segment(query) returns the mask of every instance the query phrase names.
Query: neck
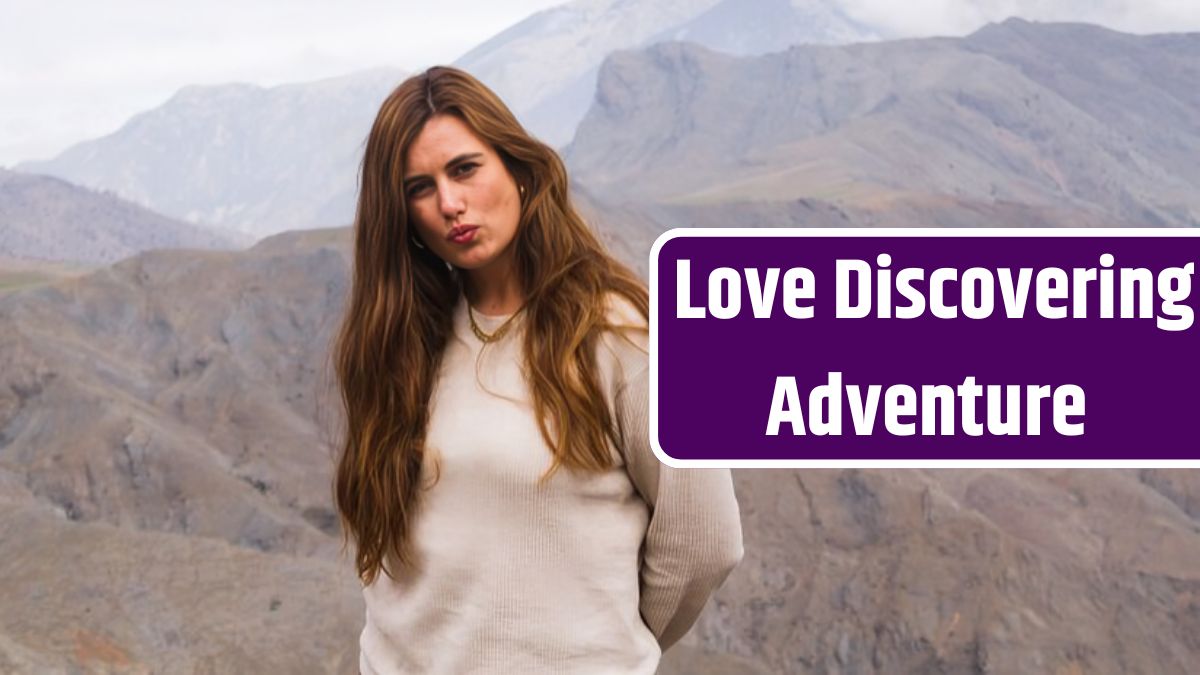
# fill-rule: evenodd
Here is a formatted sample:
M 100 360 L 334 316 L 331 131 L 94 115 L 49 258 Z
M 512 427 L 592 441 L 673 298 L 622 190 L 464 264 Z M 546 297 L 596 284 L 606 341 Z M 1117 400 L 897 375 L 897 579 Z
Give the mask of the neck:
M 519 281 L 510 266 L 491 265 L 487 268 L 466 271 L 464 284 L 467 300 L 477 312 L 492 315 L 501 315 L 515 313 L 524 303 L 525 297 Z

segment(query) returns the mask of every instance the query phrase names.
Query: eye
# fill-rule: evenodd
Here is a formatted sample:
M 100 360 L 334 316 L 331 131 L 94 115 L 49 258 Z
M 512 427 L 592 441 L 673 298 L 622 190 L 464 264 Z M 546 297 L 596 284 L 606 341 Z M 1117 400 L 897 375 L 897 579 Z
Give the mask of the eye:
M 465 177 L 471 175 L 480 166 L 478 162 L 467 161 L 454 166 L 451 172 L 454 177 Z
M 428 193 L 431 187 L 430 183 L 426 181 L 419 181 L 407 186 L 405 194 L 408 199 L 416 199 Z

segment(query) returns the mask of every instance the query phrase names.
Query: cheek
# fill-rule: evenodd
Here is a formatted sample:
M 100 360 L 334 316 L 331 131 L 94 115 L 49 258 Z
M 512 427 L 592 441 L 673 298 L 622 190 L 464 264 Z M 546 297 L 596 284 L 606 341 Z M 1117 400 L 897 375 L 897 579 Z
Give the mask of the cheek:
M 502 211 L 510 221 L 511 227 L 515 230 L 520 219 L 521 205 L 520 197 L 518 191 L 514 188 L 502 198 L 500 207 Z
M 409 207 L 409 218 L 410 226 L 415 229 L 417 234 L 428 240 L 435 233 L 437 228 L 432 211 L 428 206 L 423 204 Z

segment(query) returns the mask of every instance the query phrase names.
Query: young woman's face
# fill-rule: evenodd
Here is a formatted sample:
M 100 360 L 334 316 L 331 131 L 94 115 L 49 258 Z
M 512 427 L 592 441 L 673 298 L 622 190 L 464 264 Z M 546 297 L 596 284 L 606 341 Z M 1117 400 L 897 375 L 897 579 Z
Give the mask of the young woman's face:
M 440 114 L 430 118 L 409 148 L 405 163 L 404 189 L 410 221 L 422 243 L 451 265 L 466 270 L 480 270 L 511 257 L 511 245 L 515 237 L 520 215 L 520 196 L 517 184 L 498 154 L 456 116 Z

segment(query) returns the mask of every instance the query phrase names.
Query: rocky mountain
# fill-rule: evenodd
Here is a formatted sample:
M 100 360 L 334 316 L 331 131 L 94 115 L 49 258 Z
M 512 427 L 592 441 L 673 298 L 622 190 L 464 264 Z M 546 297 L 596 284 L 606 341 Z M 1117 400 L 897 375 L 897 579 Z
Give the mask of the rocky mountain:
M 601 71 L 596 99 L 566 155 L 574 176 L 600 200 L 618 204 L 651 204 L 727 214 L 724 225 L 782 225 L 807 220 L 809 211 L 844 214 L 847 225 L 1060 225 L 1195 226 L 1200 220 L 1200 99 L 1200 34 L 1136 36 L 1080 24 L 1036 24 L 1013 19 L 967 36 L 838 46 L 801 46 L 759 57 L 733 57 L 688 44 L 673 43 L 612 55 Z M 763 213 L 786 215 L 764 223 Z
M 161 106 L 138 115 L 113 134 L 73 146 L 52 160 L 21 163 L 18 170 L 54 175 L 87 187 L 108 190 L 146 207 L 191 222 L 234 229 L 258 238 L 283 230 L 347 225 L 352 221 L 362 147 L 380 103 L 404 77 L 403 71 L 382 67 L 337 78 L 265 88 L 246 84 L 186 87 Z
M 673 0 L 664 3 L 641 0 L 575 0 L 535 14 L 475 48 L 457 60 L 455 64 L 475 74 L 500 94 L 534 133 L 556 147 L 570 140 L 593 98 L 600 64 L 614 50 L 634 48 L 668 40 L 684 40 L 734 54 L 762 54 L 802 43 L 827 44 L 877 39 L 877 32 L 851 18 L 833 0 Z
M 121 199 L 109 192 L 97 192 L 51 177 L 0 170 L 0 257 L 21 258 L 91 264 L 110 263 L 142 251 L 158 248 L 196 248 L 229 249 L 245 247 L 251 243 L 249 236 L 237 232 L 197 226 L 167 217 Z M 0 260 L 0 270 L 11 269 L 11 265 Z
M 328 467 L 330 456 L 315 433 L 327 405 L 326 348 L 347 281 L 347 265 L 336 229 L 265 240 L 246 252 L 168 250 L 148 252 L 76 278 L 0 296 L 0 369 L 6 384 L 0 391 L 0 459 L 7 468 L 22 467 L 28 489 L 71 519 L 214 537 L 259 550 L 321 555 L 328 553 L 332 518 L 327 505 L 328 485 L 319 477 Z
M 752 660 L 769 673 L 1190 673 L 1200 652 L 1200 484 L 1200 471 L 1146 469 L 1138 471 L 1090 470 L 900 470 L 742 471 L 735 475 L 745 531 L 747 557 L 714 599 L 692 636 L 705 649 Z
M 350 562 L 342 557 L 329 486 L 337 420 L 327 367 L 328 345 L 348 279 L 344 230 L 299 232 L 265 240 L 246 252 L 158 249 L 82 276 L 0 295 L 0 579 L 0 670 L 26 672 L 254 672 L 348 672 L 357 661 L 356 625 L 363 609 Z
M 339 422 L 327 356 L 349 281 L 349 230 L 297 231 L 269 238 L 244 252 L 164 250 L 147 252 L 85 275 L 0 295 L 0 586 L 0 670 L 20 672 L 354 672 L 363 609 L 350 558 L 343 556 L 329 485 Z M 1200 471 L 1146 469 L 1071 471 L 929 470 L 736 471 L 747 557 L 712 601 L 694 631 L 663 660 L 663 675 L 724 673 L 1101 672 L 1189 673 L 1200 647 Z M 604 238 L 620 239 L 625 212 L 605 214 Z

